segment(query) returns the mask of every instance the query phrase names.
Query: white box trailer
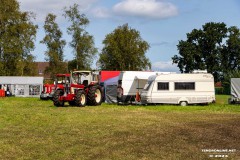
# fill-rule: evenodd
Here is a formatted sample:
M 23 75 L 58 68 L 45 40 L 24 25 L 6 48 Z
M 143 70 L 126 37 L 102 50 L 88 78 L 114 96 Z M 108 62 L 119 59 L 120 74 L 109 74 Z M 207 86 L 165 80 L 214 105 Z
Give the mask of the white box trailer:
M 231 78 L 231 97 L 229 99 L 229 103 L 232 104 L 236 103 L 240 103 L 240 78 Z
M 150 76 L 147 83 L 144 88 L 144 89 L 141 93 L 141 100 L 142 104 L 156 104 L 160 103 L 167 104 L 179 104 L 185 106 L 188 104 L 199 104 L 197 103 L 206 104 L 215 102 L 215 97 L 214 78 L 212 74 L 204 73 L 190 73 L 188 74 L 170 74 L 156 75 Z
M 149 76 L 159 74 L 168 74 L 172 72 L 163 72 L 145 71 L 121 71 L 118 79 L 117 96 L 117 103 L 129 103 L 136 102 L 136 95 L 142 91 L 149 77 Z

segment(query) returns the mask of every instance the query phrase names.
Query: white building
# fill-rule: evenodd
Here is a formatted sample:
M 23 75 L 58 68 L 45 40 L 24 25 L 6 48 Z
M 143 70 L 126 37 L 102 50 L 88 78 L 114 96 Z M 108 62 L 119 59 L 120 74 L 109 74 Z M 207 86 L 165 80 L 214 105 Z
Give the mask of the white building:
M 43 85 L 43 77 L 31 77 L 13 76 L 0 76 L 0 89 L 4 89 L 4 90 L 9 92 L 12 95 L 18 97 L 39 97 L 42 91 Z

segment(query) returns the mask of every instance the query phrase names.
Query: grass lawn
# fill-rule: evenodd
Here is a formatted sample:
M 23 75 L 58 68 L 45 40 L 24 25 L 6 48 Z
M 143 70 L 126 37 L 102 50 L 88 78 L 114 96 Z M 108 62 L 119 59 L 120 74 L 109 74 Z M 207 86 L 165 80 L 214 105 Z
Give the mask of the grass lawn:
M 188 106 L 184 107 L 169 105 L 147 106 L 120 106 L 109 104 L 104 104 L 95 107 L 91 106 L 87 106 L 83 108 L 75 107 L 54 107 L 51 101 L 42 101 L 37 98 L 0 98 L 0 159 L 40 159 L 44 160 L 49 159 L 142 159 L 168 159 L 173 160 L 177 159 L 182 160 L 191 159 L 195 160 L 202 159 L 240 159 L 240 105 L 228 105 L 227 100 L 228 96 L 217 96 L 217 103 L 205 106 Z M 208 152 L 210 149 L 229 150 L 228 153 Z M 211 158 L 211 156 L 228 156 L 228 158 Z

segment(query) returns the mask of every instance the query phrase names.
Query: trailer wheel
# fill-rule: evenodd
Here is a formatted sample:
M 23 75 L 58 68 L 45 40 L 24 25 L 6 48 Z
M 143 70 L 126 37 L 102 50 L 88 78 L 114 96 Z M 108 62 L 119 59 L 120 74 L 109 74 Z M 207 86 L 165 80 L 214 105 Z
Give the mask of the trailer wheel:
M 100 105 L 101 105 L 102 101 L 102 90 L 100 86 L 92 86 L 89 88 L 88 95 L 88 104 L 93 106 Z
M 79 90 L 76 95 L 75 100 L 75 105 L 80 107 L 84 107 L 85 106 L 87 101 L 86 96 L 86 94 L 84 90 Z
M 187 106 L 189 104 L 185 101 L 181 101 L 180 104 L 180 106 Z
M 53 95 L 53 100 L 52 98 L 54 105 L 58 107 L 59 106 L 64 106 L 64 101 L 59 100 L 60 96 L 64 95 L 63 94 L 63 91 L 61 90 L 56 90 Z

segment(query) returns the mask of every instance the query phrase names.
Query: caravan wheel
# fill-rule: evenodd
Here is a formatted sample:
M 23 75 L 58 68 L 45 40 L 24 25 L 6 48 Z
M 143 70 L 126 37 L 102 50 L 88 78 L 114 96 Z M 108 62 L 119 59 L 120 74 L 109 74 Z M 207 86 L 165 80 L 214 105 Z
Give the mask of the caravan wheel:
M 189 104 L 185 101 L 181 101 L 180 104 L 180 106 L 187 106 Z

